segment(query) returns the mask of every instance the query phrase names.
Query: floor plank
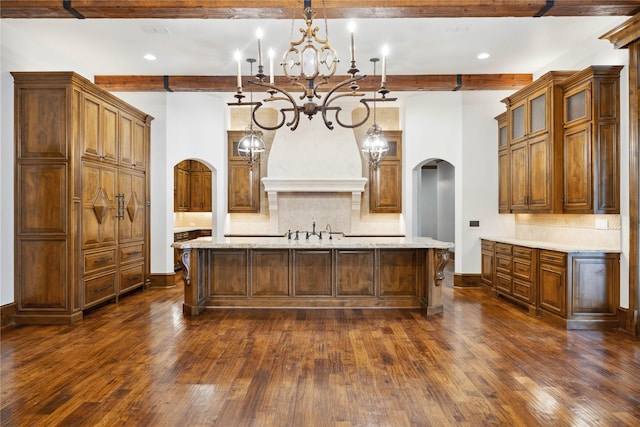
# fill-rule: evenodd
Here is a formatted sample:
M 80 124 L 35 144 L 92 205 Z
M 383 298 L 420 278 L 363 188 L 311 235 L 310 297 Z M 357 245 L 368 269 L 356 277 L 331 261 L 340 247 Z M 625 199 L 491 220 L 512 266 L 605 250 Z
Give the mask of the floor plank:
M 278 310 L 220 309 L 190 319 L 181 315 L 182 287 L 136 293 L 86 315 L 84 320 L 73 326 L 22 326 L 2 331 L 0 379 L 1 393 L 0 423 L 4 426 L 185 426 L 447 426 L 506 425 L 511 426 L 640 425 L 640 340 L 611 331 L 569 331 L 546 324 L 507 302 L 479 289 L 453 289 L 450 267 L 443 287 L 444 314 L 428 318 L 419 310 L 301 309 Z

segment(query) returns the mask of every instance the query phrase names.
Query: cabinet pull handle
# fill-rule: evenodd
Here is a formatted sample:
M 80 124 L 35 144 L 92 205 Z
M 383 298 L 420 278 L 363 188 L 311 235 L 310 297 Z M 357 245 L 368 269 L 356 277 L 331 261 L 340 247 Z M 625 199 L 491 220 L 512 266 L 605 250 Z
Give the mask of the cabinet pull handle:
M 140 274 L 136 274 L 138 275 L 131 276 L 126 280 L 129 282 L 131 282 L 139 280 L 141 276 Z
M 117 206 L 117 212 L 116 219 L 120 219 L 118 220 L 124 219 L 124 194 L 120 194 L 116 195 L 118 205 Z
M 126 256 L 127 258 L 139 255 L 143 252 L 141 251 L 133 251 L 126 254 Z
M 114 287 L 110 284 L 109 284 L 100 288 L 94 289 L 93 293 L 98 293 L 103 291 L 108 290 L 108 289 Z
M 104 257 L 99 259 L 98 259 L 94 261 L 94 264 L 102 264 L 113 260 L 113 257 Z

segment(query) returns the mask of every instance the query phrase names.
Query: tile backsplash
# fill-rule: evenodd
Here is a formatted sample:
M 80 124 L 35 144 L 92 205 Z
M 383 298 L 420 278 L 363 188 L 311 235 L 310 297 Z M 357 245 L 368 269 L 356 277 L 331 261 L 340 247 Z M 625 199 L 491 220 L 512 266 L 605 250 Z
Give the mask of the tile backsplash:
M 515 237 L 519 239 L 561 243 L 572 243 L 586 245 L 590 245 L 596 242 L 603 246 L 619 249 L 621 242 L 621 222 L 620 215 L 593 215 L 563 214 L 559 215 L 545 214 L 516 214 L 515 219 Z M 598 228 L 595 227 L 598 220 Z

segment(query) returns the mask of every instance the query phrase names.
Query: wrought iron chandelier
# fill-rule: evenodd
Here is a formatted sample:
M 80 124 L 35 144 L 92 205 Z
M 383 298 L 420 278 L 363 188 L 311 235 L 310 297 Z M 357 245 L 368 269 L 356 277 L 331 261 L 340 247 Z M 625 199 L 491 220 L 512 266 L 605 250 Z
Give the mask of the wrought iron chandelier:
M 299 40 L 291 41 L 289 49 L 284 53 L 281 64 L 285 76 L 291 84 L 301 89 L 302 93 L 298 99 L 303 102 L 299 106 L 293 95 L 286 89 L 276 85 L 274 81 L 273 52 L 269 52 L 270 61 L 268 81 L 266 81 L 262 59 L 262 32 L 258 29 L 258 72 L 249 83 L 266 89 L 268 96 L 261 102 L 243 102 L 241 66 L 238 58 L 237 92 L 234 96 L 238 101 L 227 105 L 234 106 L 252 106 L 252 116 L 254 124 L 265 130 L 276 130 L 285 125 L 293 131 L 298 127 L 301 113 L 312 119 L 316 114 L 320 114 L 327 128 L 334 129 L 334 123 L 328 118 L 328 113 L 332 111 L 336 123 L 345 128 L 355 128 L 364 124 L 370 116 L 370 103 L 389 101 L 395 101 L 397 98 L 387 98 L 386 65 L 386 53 L 383 57 L 381 86 L 377 92 L 382 97 L 364 98 L 364 93 L 359 92 L 359 82 L 367 77 L 359 73 L 355 59 L 354 34 L 355 27 L 351 24 L 350 59 L 349 78 L 329 87 L 331 77 L 335 74 L 339 60 L 336 51 L 330 46 L 328 38 L 328 26 L 325 11 L 325 39 L 318 37 L 319 27 L 314 27 L 313 20 L 316 14 L 311 7 L 311 0 L 304 0 L 303 14 L 307 28 L 299 28 L 302 35 Z M 363 119 L 355 123 L 346 123 L 339 117 L 343 107 L 334 104 L 338 99 L 349 98 L 357 98 L 366 111 Z M 274 125 L 260 123 L 255 116 L 262 106 L 281 100 L 286 106 L 280 109 L 279 121 Z M 319 89 L 328 88 L 325 94 L 321 96 Z

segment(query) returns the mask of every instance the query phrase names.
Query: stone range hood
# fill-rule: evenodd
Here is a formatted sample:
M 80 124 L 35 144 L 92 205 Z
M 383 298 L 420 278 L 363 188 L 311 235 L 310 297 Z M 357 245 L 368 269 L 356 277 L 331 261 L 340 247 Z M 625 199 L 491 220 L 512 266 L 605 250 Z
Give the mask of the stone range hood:
M 324 230 L 329 223 L 333 231 L 349 232 L 353 229 L 358 227 L 360 220 L 362 193 L 368 180 L 364 177 L 344 178 L 302 178 L 298 179 L 290 178 L 274 178 L 264 177 L 262 182 L 268 197 L 269 212 L 271 227 L 280 233 L 290 230 L 311 230 L 313 221 L 317 222 L 318 230 Z

